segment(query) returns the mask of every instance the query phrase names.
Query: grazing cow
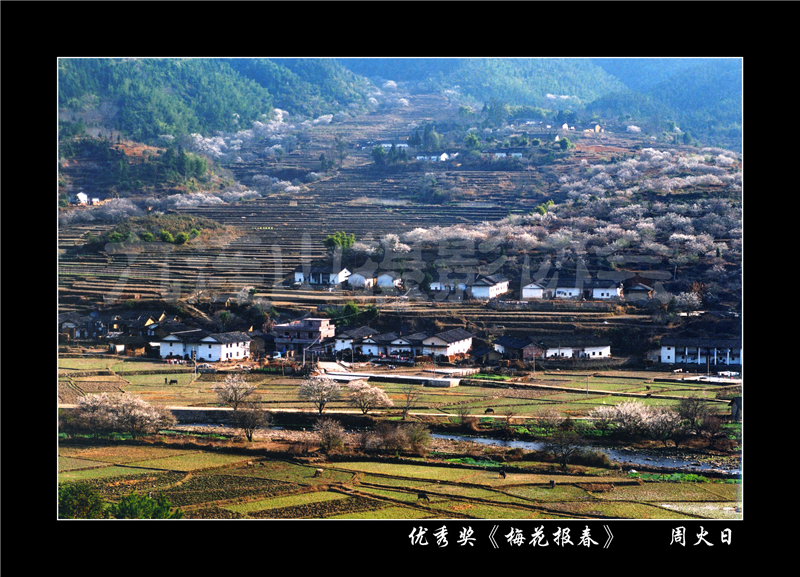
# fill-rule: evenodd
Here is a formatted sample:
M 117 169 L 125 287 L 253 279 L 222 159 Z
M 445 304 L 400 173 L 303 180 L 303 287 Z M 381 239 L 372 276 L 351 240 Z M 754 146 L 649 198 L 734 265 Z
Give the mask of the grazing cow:
M 254 467 L 254 465 L 252 461 L 248 461 L 246 465 L 249 469 L 249 467 Z
M 493 408 L 490 407 L 485 410 L 485 414 L 494 413 L 494 412 Z
M 319 468 L 317 469 L 316 469 L 314 474 L 313 477 L 321 477 L 324 471 L 323 469 Z
M 418 500 L 422 500 L 430 502 L 430 499 L 428 495 L 424 491 L 418 493 Z
M 502 468 L 499 472 L 500 477 L 504 479 L 506 478 L 506 473 Z
M 178 383 L 177 379 L 173 379 L 169 381 L 170 386 L 171 385 L 173 384 L 177 385 Z
M 651 390 L 651 387 L 649 385 L 646 385 L 646 390 L 649 390 L 647 391 Z
M 550 480 L 550 488 L 554 488 L 556 483 L 555 482 L 554 480 Z

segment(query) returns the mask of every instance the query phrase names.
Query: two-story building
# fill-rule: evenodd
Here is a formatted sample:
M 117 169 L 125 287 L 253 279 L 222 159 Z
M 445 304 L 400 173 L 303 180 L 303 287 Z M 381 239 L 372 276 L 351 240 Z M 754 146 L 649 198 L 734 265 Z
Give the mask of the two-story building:
M 314 345 L 329 341 L 333 347 L 336 328 L 327 318 L 307 318 L 276 325 L 272 328 L 275 335 L 275 350 L 283 353 L 300 354 L 306 349 Z

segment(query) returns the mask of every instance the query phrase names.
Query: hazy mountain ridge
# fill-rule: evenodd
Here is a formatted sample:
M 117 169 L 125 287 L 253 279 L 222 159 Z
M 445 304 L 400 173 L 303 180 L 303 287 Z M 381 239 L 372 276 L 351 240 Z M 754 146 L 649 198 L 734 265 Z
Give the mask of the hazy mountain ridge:
M 409 83 L 419 89 L 454 90 L 477 102 L 501 100 L 513 105 L 539 107 L 552 110 L 569 109 L 584 116 L 643 125 L 653 134 L 676 127 L 692 134 L 708 145 L 717 145 L 741 151 L 742 97 L 742 60 L 734 58 L 580 58 L 390 59 L 342 59 L 343 65 L 378 82 L 392 80 Z
M 478 105 L 493 101 L 551 111 L 570 110 L 582 121 L 594 120 L 641 125 L 651 136 L 679 128 L 706 144 L 741 151 L 742 100 L 742 59 L 698 59 L 484 58 L 376 59 L 364 58 L 324 59 L 283 58 L 273 59 L 192 58 L 94 59 L 63 59 L 59 61 L 59 106 L 70 111 L 102 111 L 102 121 L 128 138 L 148 143 L 165 134 L 176 136 L 193 133 L 211 135 L 219 131 L 230 132 L 250 128 L 254 122 L 267 120 L 275 107 L 306 118 L 347 111 L 366 112 L 373 87 L 367 77 L 379 87 L 391 79 L 416 90 L 454 91 L 466 102 Z

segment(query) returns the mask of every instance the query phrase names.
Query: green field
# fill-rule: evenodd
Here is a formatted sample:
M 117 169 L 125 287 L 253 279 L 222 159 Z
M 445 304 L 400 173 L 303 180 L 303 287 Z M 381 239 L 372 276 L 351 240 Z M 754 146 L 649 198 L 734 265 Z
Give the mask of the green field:
M 453 419 L 465 408 L 471 415 L 483 416 L 490 407 L 496 419 L 511 416 L 517 420 L 537 417 L 544 412 L 554 410 L 566 416 L 583 417 L 598 405 L 612 405 L 633 398 L 650 405 L 676 405 L 681 397 L 700 396 L 713 401 L 718 395 L 731 395 L 737 390 L 704 383 L 682 382 L 666 383 L 653 381 L 658 378 L 672 378 L 670 373 L 610 371 L 592 374 L 559 372 L 542 373 L 519 380 L 497 379 L 487 380 L 485 385 L 473 378 L 467 384 L 450 388 L 418 387 L 412 410 L 416 413 Z M 199 374 L 178 370 L 175 366 L 148 360 L 127 360 L 109 356 L 86 357 L 59 359 L 59 396 L 62 403 L 74 403 L 80 395 L 108 391 L 134 393 L 151 403 L 177 407 L 186 406 L 218 406 L 212 386 L 225 378 L 224 374 Z M 301 401 L 296 394 L 301 378 L 254 372 L 244 374 L 245 379 L 256 386 L 262 402 L 267 409 L 314 409 L 310 402 Z M 405 404 L 407 384 L 380 381 L 374 384 L 385 390 L 394 405 L 394 414 Z M 328 404 L 326 411 L 352 410 L 343 398 Z M 723 413 L 729 410 L 725 401 L 716 404 L 718 411 Z M 172 380 L 177 380 L 177 384 L 167 384 Z
M 257 518 L 328 519 L 558 519 L 562 518 L 741 519 L 741 485 L 704 479 L 700 482 L 639 481 L 612 470 L 598 470 L 591 474 L 583 468 L 560 473 L 536 471 L 522 461 L 508 467 L 507 479 L 501 478 L 494 469 L 440 464 L 419 460 L 415 465 L 363 460 L 307 465 L 285 460 L 249 457 L 223 450 L 106 443 L 100 446 L 68 445 L 59 448 L 59 483 L 83 482 L 95 487 L 106 502 L 114 502 L 132 491 L 143 492 L 159 491 L 189 519 Z M 418 492 L 425 491 L 431 498 L 427 501 L 418 500 Z M 321 475 L 315 474 L 318 467 L 324 469 Z

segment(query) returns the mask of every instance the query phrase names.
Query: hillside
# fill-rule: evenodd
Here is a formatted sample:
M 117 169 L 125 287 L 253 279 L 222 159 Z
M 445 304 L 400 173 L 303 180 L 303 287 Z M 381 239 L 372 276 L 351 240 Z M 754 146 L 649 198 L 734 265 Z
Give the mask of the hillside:
M 121 132 L 124 138 L 153 144 L 164 136 L 176 138 L 193 133 L 212 135 L 218 131 L 247 130 L 255 122 L 272 120 L 274 107 L 286 110 L 291 114 L 315 116 L 337 112 L 353 106 L 364 108 L 367 98 L 367 83 L 355 77 L 330 60 L 287 59 L 276 61 L 261 59 L 167 58 L 117 59 L 113 58 L 66 58 L 58 60 L 58 87 L 59 107 L 65 113 L 89 123 L 97 123 Z
M 209 171 L 226 174 L 227 185 L 161 193 L 133 187 L 126 198 L 107 198 L 101 206 L 63 208 L 59 215 L 59 296 L 62 310 L 83 309 L 135 300 L 201 304 L 230 298 L 249 304 L 263 302 L 298 315 L 350 299 L 378 304 L 382 323 L 411 329 L 432 321 L 443 327 L 467 327 L 485 336 L 507 332 L 589 332 L 612 335 L 620 350 L 642 352 L 653 340 L 683 324 L 680 314 L 702 308 L 724 315 L 741 309 L 742 215 L 742 156 L 734 151 L 688 145 L 673 138 L 653 139 L 643 133 L 566 131 L 539 122 L 510 124 L 491 117 L 493 110 L 475 109 L 464 115 L 464 101 L 439 92 L 421 93 L 396 85 L 373 94 L 373 111 L 293 124 L 285 115 L 245 131 L 222 132 L 185 139 L 185 153 L 208 159 Z M 649 283 L 659 294 L 648 307 L 563 306 L 526 310 L 490 310 L 482 303 L 451 302 L 428 296 L 406 302 L 352 291 L 328 293 L 311 289 L 291 290 L 292 271 L 299 265 L 332 261 L 323 240 L 338 230 L 354 235 L 356 242 L 340 261 L 353 270 L 363 267 L 398 272 L 409 287 L 470 274 L 500 272 L 512 279 L 512 299 L 526 280 L 579 277 Z M 190 234 L 182 244 L 143 242 L 125 236 L 126 221 L 132 231 L 151 213 L 208 220 L 225 227 L 224 235 Z M 406 155 L 388 155 L 380 143 L 409 143 L 419 131 L 442 156 L 435 161 L 417 159 L 413 146 Z M 107 243 L 98 253 L 86 250 L 87 237 Z M 519 158 L 499 157 L 507 151 L 519 152 Z
M 657 136 L 677 125 L 685 133 L 689 133 L 704 145 L 718 146 L 741 151 L 742 108 L 742 61 L 737 59 L 685 58 L 540 58 L 450 59 L 433 58 L 429 59 L 355 59 L 341 60 L 344 66 L 379 83 L 394 80 L 419 90 L 454 91 L 467 100 L 481 104 L 495 100 L 514 106 L 535 108 L 545 111 L 548 118 L 555 118 L 557 111 L 567 109 L 576 115 L 575 123 L 584 124 L 591 120 L 599 120 L 603 124 L 617 123 L 624 130 L 627 123 L 643 127 L 646 134 Z

